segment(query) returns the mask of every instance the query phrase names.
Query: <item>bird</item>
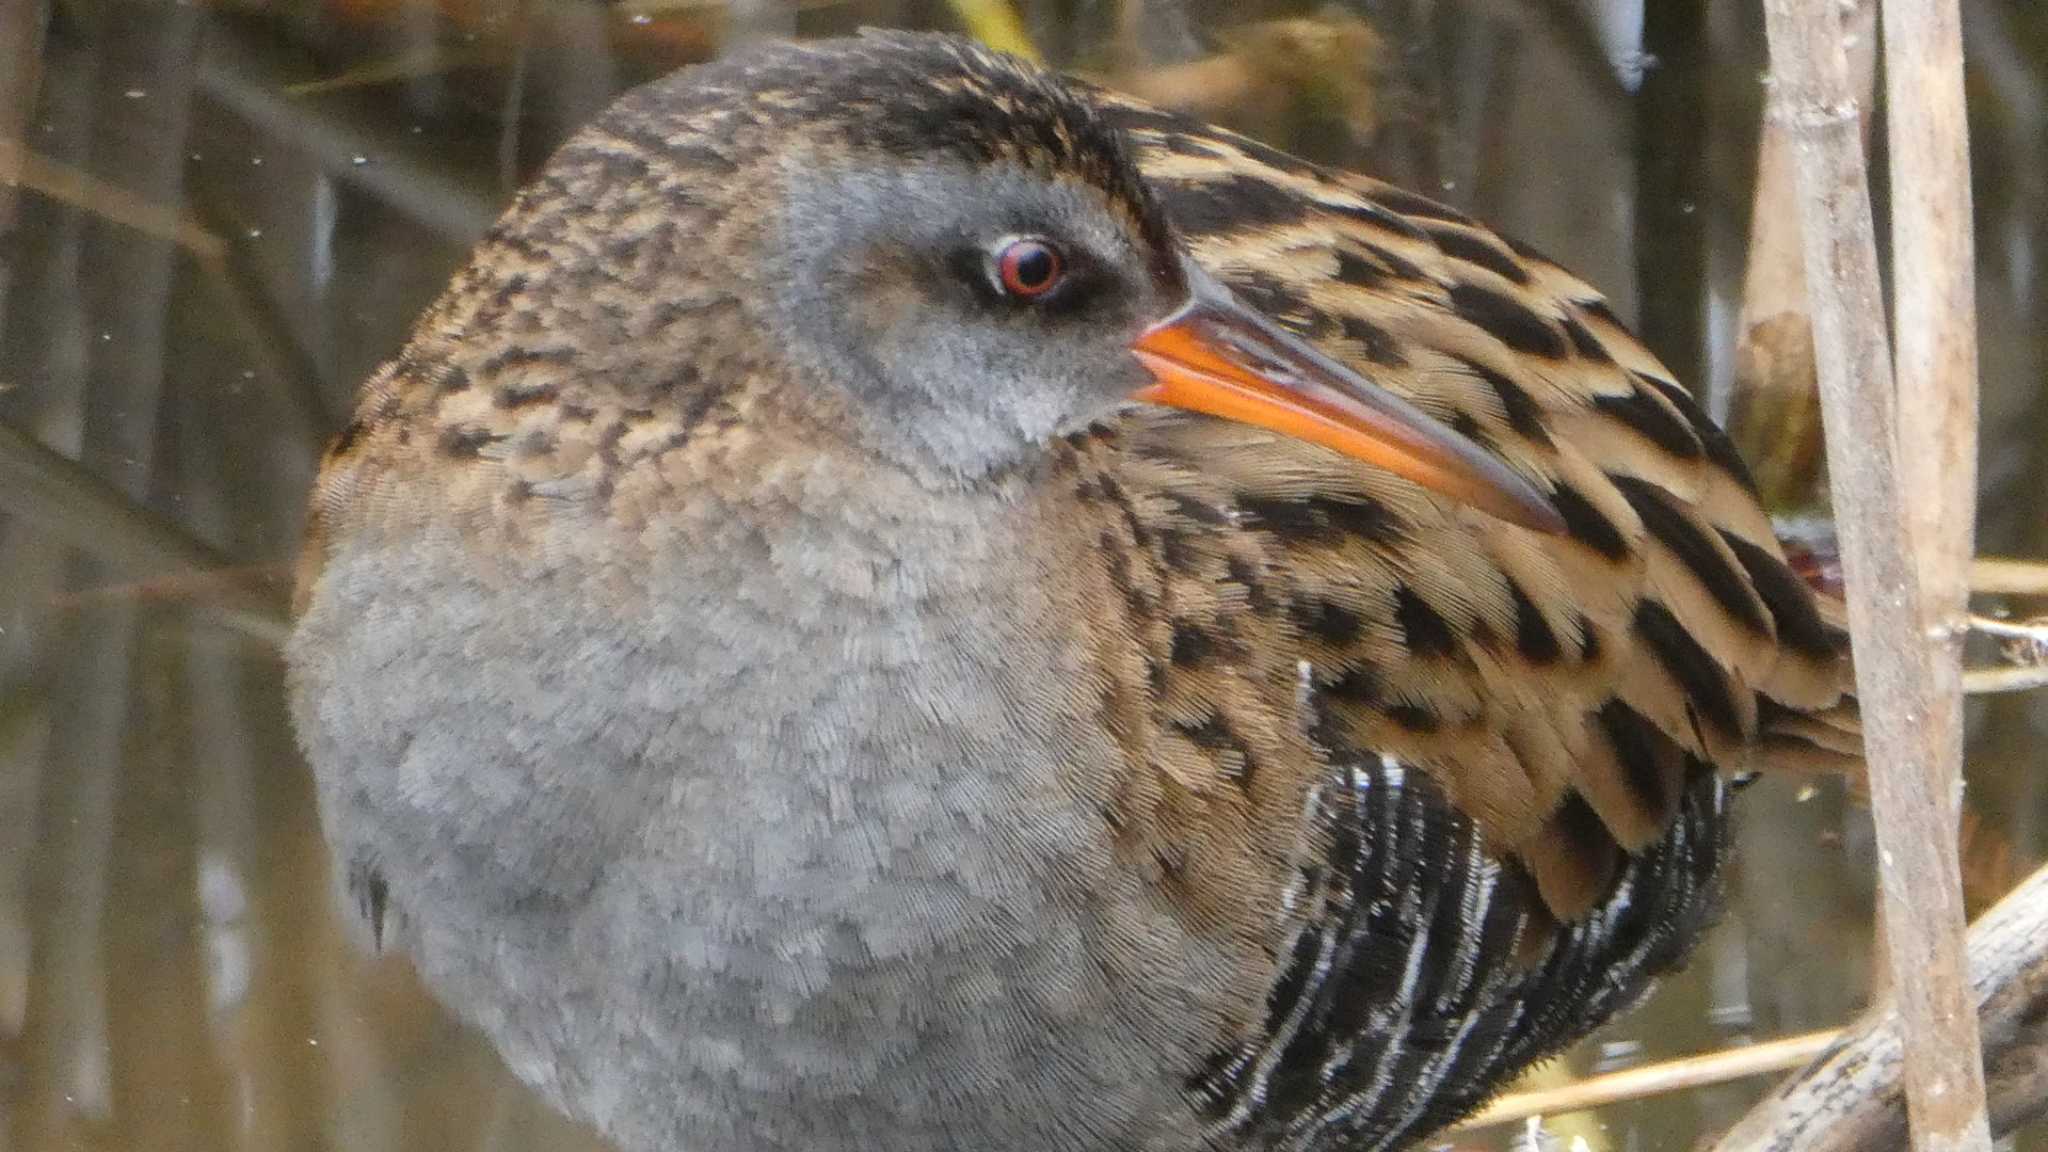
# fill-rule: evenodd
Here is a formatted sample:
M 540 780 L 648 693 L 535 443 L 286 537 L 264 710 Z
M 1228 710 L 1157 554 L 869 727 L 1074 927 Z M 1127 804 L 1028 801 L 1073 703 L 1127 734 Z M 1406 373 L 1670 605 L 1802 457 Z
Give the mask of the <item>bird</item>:
M 1462 212 L 943 34 L 871 32 L 747 49 L 636 88 L 568 140 L 488 232 L 396 356 L 368 378 L 312 493 L 286 663 L 293 719 L 314 778 L 338 893 L 372 946 L 406 953 L 436 997 L 489 1038 L 517 1077 L 628 1152 L 1049 1152 L 1403 1149 L 1475 1110 L 1511 1077 L 1637 1001 L 1714 919 L 1737 781 L 1774 742 L 1842 751 L 1848 643 L 1840 612 L 1791 572 L 1732 443 L 1588 283 Z

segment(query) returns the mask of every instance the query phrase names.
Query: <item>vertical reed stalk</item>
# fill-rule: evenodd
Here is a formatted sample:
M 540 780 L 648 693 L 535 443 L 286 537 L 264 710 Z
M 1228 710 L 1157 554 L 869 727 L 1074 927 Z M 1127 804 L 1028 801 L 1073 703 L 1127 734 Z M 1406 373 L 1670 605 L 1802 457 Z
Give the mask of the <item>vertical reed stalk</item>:
M 1960 711 L 1945 704 L 1927 639 L 1927 601 L 1900 470 L 1899 397 L 1894 393 L 1866 174 L 1839 12 L 1834 0 L 1766 0 L 1774 88 L 1772 114 L 1780 118 L 1794 153 L 1827 448 L 1847 579 L 1878 842 L 1886 938 L 1906 1053 L 1910 1121 L 1915 1147 L 1924 1151 L 1989 1150 L 1977 1021 L 1967 991 L 1954 793 L 1959 739 L 1944 723 Z M 1903 106 L 1895 77 L 1892 115 L 1914 114 Z M 1903 105 L 1934 98 L 1911 93 Z

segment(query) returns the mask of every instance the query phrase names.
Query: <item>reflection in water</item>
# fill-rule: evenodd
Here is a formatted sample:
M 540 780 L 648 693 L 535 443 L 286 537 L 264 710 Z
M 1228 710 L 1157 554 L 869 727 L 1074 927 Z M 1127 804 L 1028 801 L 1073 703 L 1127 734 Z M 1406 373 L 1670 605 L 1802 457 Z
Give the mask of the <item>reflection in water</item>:
M 285 725 L 274 645 L 306 490 L 319 449 L 352 395 L 526 173 L 616 91 L 743 35 L 816 34 L 934 15 L 880 1 L 677 8 L 330 0 L 264 9 L 86 1 L 0 9 L 0 534 L 0 1148 L 581 1148 L 592 1142 L 528 1098 L 481 1045 L 423 998 L 401 961 L 363 959 L 330 916 L 308 782 Z M 1173 99 L 1314 157 L 1378 172 L 1498 221 L 1605 288 L 1669 362 L 1724 390 L 1746 239 L 1762 56 L 1756 17 L 1744 3 L 1609 4 L 1592 23 L 1555 4 L 1367 2 L 1341 20 L 1267 4 L 1248 12 L 1193 0 L 1177 6 L 1022 5 L 1027 30 L 1054 61 Z M 1771 781 L 1749 791 L 1731 914 L 1682 979 L 1588 1044 L 1571 1068 L 1606 1068 L 1842 1021 L 1861 1001 L 1870 976 L 1867 818 L 1838 791 Z M 2048 554 L 2042 299 L 2035 286 L 2047 204 L 2048 18 L 2023 0 L 1970 4 L 1985 359 L 1984 551 Z M 2037 766 L 2048 710 L 2038 695 L 1975 705 L 1971 795 L 1985 835 L 2023 861 L 2048 853 L 2048 786 Z M 1758 1088 L 1739 1085 L 1607 1110 L 1593 1146 L 1673 1149 L 1735 1117 Z

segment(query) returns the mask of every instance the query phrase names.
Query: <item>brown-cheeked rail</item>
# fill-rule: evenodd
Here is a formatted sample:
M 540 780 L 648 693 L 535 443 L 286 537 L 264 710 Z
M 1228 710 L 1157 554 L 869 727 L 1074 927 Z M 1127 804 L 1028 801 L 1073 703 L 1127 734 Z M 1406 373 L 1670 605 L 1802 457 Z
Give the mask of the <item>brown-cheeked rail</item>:
M 399 355 L 370 380 L 318 480 L 289 659 L 295 712 L 341 881 L 380 945 L 405 948 L 435 993 L 492 1039 L 516 1074 L 629 1152 L 1066 1152 L 1402 1148 L 1475 1107 L 1517 1070 L 1589 1031 L 1683 958 L 1713 912 L 1729 834 L 1729 778 L 1775 740 L 1843 744 L 1845 635 L 1784 561 L 1730 442 L 1581 279 L 1455 211 L 941 36 L 883 35 L 757 50 L 638 89 L 569 141 L 486 237 Z

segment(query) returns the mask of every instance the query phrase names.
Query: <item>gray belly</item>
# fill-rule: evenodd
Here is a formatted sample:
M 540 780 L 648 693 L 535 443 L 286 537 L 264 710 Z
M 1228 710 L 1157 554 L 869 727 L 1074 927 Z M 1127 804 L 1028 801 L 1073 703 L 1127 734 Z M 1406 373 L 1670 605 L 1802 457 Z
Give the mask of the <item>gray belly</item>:
M 436 595 L 433 557 L 363 553 L 333 561 L 291 645 L 294 700 L 340 875 L 375 893 L 387 940 L 407 949 L 438 996 L 490 1035 L 519 1077 L 629 1150 L 1047 1152 L 1192 1146 L 1198 1126 L 1186 1084 L 1218 1040 L 1235 958 L 1188 931 L 1155 890 L 1112 859 L 1105 827 L 1060 784 L 1061 757 L 1111 755 L 1090 723 L 1018 703 L 977 653 L 894 623 L 836 646 L 852 657 L 820 666 L 806 638 L 722 635 L 699 619 L 650 617 L 627 643 L 587 587 L 551 586 L 545 573 L 485 596 Z M 374 599 L 349 599 L 350 587 L 376 587 Z

